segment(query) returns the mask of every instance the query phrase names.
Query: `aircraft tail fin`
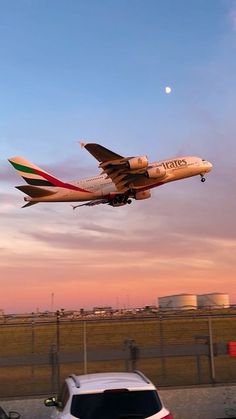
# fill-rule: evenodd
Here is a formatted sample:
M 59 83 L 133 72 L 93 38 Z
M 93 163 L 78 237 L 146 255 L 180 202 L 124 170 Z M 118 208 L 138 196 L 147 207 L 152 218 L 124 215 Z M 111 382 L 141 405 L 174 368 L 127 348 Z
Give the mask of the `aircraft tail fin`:
M 52 187 L 61 185 L 61 181 L 51 175 L 45 171 L 44 171 L 34 164 L 21 157 L 13 157 L 9 159 L 9 161 L 18 173 L 29 185 L 38 186 L 47 186 Z

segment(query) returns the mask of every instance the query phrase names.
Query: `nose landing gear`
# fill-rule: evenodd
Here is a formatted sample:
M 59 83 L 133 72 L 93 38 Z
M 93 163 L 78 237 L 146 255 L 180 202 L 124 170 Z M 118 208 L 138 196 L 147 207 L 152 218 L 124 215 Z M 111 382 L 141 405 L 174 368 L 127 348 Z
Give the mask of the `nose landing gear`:
M 206 179 L 205 178 L 203 174 L 200 174 L 201 178 L 201 182 L 205 182 Z

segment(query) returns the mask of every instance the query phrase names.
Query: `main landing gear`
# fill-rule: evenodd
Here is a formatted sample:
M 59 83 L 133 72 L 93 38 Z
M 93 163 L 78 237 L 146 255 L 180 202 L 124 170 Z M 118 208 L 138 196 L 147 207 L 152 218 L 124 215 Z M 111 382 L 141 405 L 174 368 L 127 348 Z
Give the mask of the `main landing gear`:
M 201 178 L 201 182 L 205 182 L 206 179 L 205 178 L 203 174 L 200 174 Z
M 126 195 L 119 195 L 115 197 L 112 201 L 112 205 L 117 206 L 115 205 L 120 205 L 131 204 L 132 202 L 131 198 L 130 200 Z

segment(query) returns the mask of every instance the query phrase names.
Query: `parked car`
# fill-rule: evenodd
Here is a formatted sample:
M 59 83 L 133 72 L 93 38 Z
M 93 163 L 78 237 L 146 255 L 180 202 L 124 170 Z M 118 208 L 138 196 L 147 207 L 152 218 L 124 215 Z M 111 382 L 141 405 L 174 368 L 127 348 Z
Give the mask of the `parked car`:
M 145 419 L 149 418 L 156 419 L 173 419 L 172 415 L 163 404 L 153 383 L 143 374 L 139 371 L 135 371 L 131 373 L 122 373 L 118 372 L 110 373 L 99 373 L 83 375 L 70 375 L 65 381 L 58 397 L 51 397 L 45 400 L 45 405 L 54 409 L 51 417 L 55 419 L 71 419 L 75 418 L 84 419 Z
M 8 415 L 0 405 L 0 419 L 19 419 L 21 415 L 18 412 L 14 411 L 10 411 Z

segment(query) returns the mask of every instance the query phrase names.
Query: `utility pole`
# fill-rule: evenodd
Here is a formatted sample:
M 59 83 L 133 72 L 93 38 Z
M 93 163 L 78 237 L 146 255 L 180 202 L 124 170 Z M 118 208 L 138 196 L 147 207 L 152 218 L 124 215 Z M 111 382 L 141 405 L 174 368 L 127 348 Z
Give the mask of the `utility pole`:
M 209 356 L 210 358 L 211 374 L 212 381 L 214 384 L 215 380 L 215 371 L 214 354 L 213 340 L 212 331 L 212 320 L 210 316 L 208 318 L 208 324 L 209 342 Z
M 83 345 L 84 361 L 84 374 L 87 374 L 87 334 L 86 321 L 84 321 L 83 324 Z
M 56 316 L 56 345 L 57 363 L 57 385 L 59 391 L 60 385 L 60 313 L 57 309 Z

